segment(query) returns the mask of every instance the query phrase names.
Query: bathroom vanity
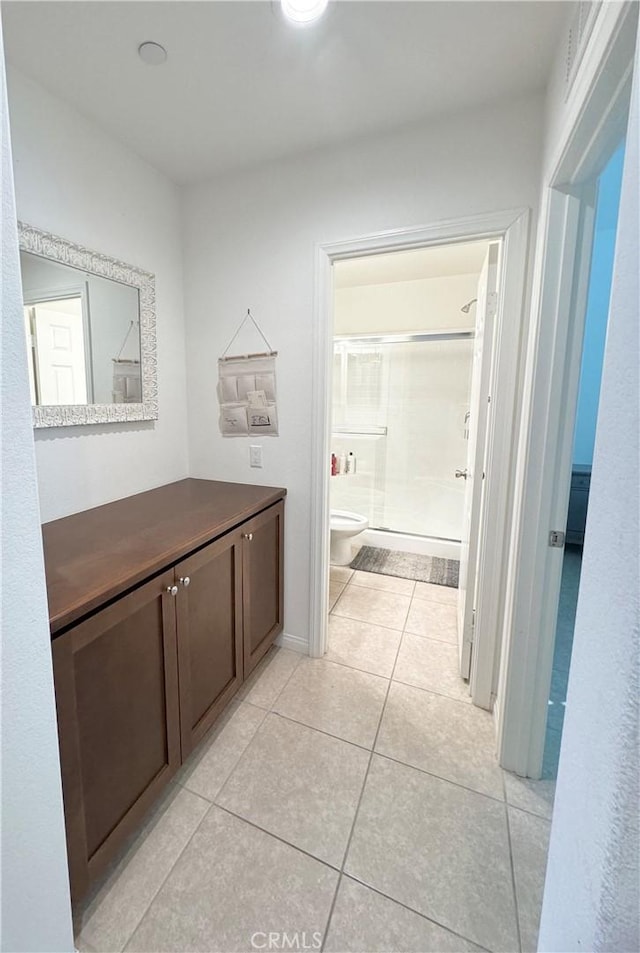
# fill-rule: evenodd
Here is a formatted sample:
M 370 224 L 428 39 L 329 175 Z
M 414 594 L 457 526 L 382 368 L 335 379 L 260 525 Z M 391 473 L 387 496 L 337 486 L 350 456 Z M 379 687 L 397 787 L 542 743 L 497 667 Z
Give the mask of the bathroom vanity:
M 43 531 L 71 891 L 76 901 L 139 825 L 154 801 L 206 733 L 282 629 L 283 575 L 284 489 L 187 479 L 43 525 Z

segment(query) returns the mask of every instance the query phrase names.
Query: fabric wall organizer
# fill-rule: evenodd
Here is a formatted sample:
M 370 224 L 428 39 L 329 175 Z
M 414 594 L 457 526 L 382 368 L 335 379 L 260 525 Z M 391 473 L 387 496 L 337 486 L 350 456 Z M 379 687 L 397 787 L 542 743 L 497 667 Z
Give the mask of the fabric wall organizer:
M 141 363 L 140 359 L 130 358 L 122 358 L 122 354 L 126 347 L 129 337 L 138 323 L 132 320 L 126 333 L 123 342 L 116 358 L 112 359 L 113 369 L 112 403 L 142 403 Z
M 275 361 L 278 353 L 272 350 L 266 338 L 249 311 L 218 362 L 218 397 L 220 409 L 219 424 L 221 434 L 226 437 L 245 436 L 278 436 Z M 269 350 L 265 352 L 242 355 L 226 356 L 244 324 L 251 321 Z

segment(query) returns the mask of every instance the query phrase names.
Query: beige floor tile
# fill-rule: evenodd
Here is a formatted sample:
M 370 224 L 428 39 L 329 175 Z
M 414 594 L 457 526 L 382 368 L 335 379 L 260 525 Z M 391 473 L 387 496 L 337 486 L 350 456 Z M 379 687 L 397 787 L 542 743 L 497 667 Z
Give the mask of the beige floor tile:
M 515 951 L 518 945 L 505 808 L 503 803 L 375 755 L 368 776 L 344 871 L 478 944 L 495 951 Z
M 393 576 L 361 571 L 355 571 L 351 579 L 351 585 L 391 592 L 404 595 L 412 596 L 415 586 L 415 581 Z
M 415 635 L 418 635 L 457 645 L 457 617 L 456 608 L 452 605 L 421 599 L 413 598 L 405 626 L 405 631 Z
M 458 647 L 426 637 L 404 634 L 394 672 L 394 679 L 407 684 L 445 695 L 470 703 L 469 687 L 458 674 Z
M 122 950 L 210 806 L 208 802 L 176 785 L 162 801 L 127 852 L 89 902 L 80 916 L 81 924 L 78 940 L 81 947 L 92 948 L 98 953 L 114 953 Z
M 550 822 L 544 819 L 514 808 L 509 807 L 509 818 L 516 892 L 523 953 L 534 953 L 538 948 L 537 941 L 544 886 L 550 829 Z
M 244 698 L 254 685 L 272 661 L 280 651 L 280 647 L 274 644 L 269 649 L 242 685 L 233 700 L 236 703 Z
M 374 741 L 389 681 L 381 677 L 359 671 L 321 659 L 304 658 L 298 667 L 277 701 L 274 710 L 303 724 L 320 729 L 345 740 L 370 748 Z
M 507 803 L 513 806 L 550 820 L 552 815 L 556 784 L 555 780 L 534 780 L 520 777 L 505 770 L 504 777 Z
M 342 877 L 324 949 L 328 953 L 388 953 L 393 950 L 405 953 L 463 953 L 480 949 L 476 946 L 414 912 L 347 877 Z
M 385 677 L 391 676 L 401 636 L 399 631 L 335 615 L 329 619 L 329 647 L 325 659 Z
M 217 799 L 217 803 L 318 858 L 338 868 L 342 863 L 369 760 L 368 752 L 355 746 L 274 714 L 269 714 L 242 757 Z
M 345 588 L 345 583 L 340 582 L 330 581 L 329 586 L 329 593 L 328 597 L 329 601 L 329 611 L 331 612 L 335 605 L 335 604 Z
M 350 583 L 340 597 L 333 610 L 335 614 L 396 629 L 402 630 L 406 619 L 410 603 L 410 596 L 357 586 Z
M 344 584 L 348 583 L 355 571 L 347 566 L 330 566 L 329 576 L 330 582 L 336 582 Z
M 221 717 L 220 724 L 215 726 L 201 749 L 194 753 L 178 778 L 179 782 L 189 790 L 209 800 L 213 801 L 266 716 L 265 710 L 244 702 L 232 707 L 228 718 Z
M 417 582 L 414 594 L 414 597 L 451 605 L 457 605 L 458 593 L 458 589 L 451 587 L 431 584 L 429 583 Z
M 74 943 L 75 953 L 99 953 L 91 945 L 85 942 L 79 938 L 75 938 Z
M 376 752 L 501 800 L 503 796 L 502 773 L 495 754 L 495 733 L 492 715 L 476 707 L 441 695 L 393 682 L 390 689 L 376 745 Z
M 311 936 L 324 931 L 338 879 L 337 872 L 290 846 L 213 806 L 210 812 L 167 879 L 128 945 L 127 950 L 160 953 L 252 951 L 257 943 L 265 942 L 270 932 Z M 252 938 L 258 933 L 267 935 L 255 938 L 252 948 Z
M 259 707 L 269 710 L 273 705 L 281 691 L 300 662 L 303 656 L 299 653 L 282 648 L 276 648 L 269 654 L 267 662 L 264 666 L 259 665 L 239 691 L 236 697 Z

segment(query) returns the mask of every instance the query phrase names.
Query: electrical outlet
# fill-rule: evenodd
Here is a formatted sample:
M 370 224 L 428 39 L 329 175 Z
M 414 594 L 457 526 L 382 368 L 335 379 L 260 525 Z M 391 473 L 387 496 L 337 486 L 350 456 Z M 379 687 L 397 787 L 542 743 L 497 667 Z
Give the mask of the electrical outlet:
M 250 467 L 260 468 L 263 466 L 262 457 L 262 446 L 258 445 L 251 445 L 249 449 L 250 449 Z

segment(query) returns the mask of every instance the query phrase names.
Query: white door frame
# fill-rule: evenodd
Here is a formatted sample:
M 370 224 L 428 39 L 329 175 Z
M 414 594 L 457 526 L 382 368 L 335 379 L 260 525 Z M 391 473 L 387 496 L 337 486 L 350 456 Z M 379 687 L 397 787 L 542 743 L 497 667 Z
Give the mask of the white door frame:
M 572 453 L 593 230 L 593 182 L 613 144 L 623 136 L 632 75 L 636 12 L 631 5 L 606 4 L 602 7 L 591 38 L 592 52 L 570 94 L 564 134 L 549 165 L 534 282 L 533 315 L 527 359 L 523 420 L 521 428 L 510 569 L 501 660 L 499 666 L 498 756 L 502 767 L 536 779 L 541 773 L 564 549 L 549 548 L 549 531 L 565 529 L 570 486 Z
M 503 248 L 499 295 L 495 361 L 500 381 L 496 392 L 492 450 L 496 454 L 507 452 L 496 471 L 502 478 L 487 486 L 487 510 L 495 519 L 484 542 L 492 554 L 491 571 L 487 576 L 494 587 L 506 586 L 508 512 L 515 459 L 512 451 L 519 403 L 518 372 L 527 338 L 522 332 L 525 321 L 525 292 L 530 212 L 523 208 L 483 214 L 418 228 L 400 229 L 339 242 L 316 245 L 312 420 L 312 504 L 311 509 L 309 655 L 320 658 L 326 651 L 328 622 L 329 474 L 333 332 L 333 294 L 332 265 L 335 261 L 398 250 L 476 240 L 502 240 Z M 473 701 L 489 709 L 494 691 L 495 658 L 499 650 L 499 627 L 487 625 L 480 628 L 476 625 L 476 664 L 472 673 L 471 690 Z M 494 614 L 488 611 L 484 618 L 489 619 Z

